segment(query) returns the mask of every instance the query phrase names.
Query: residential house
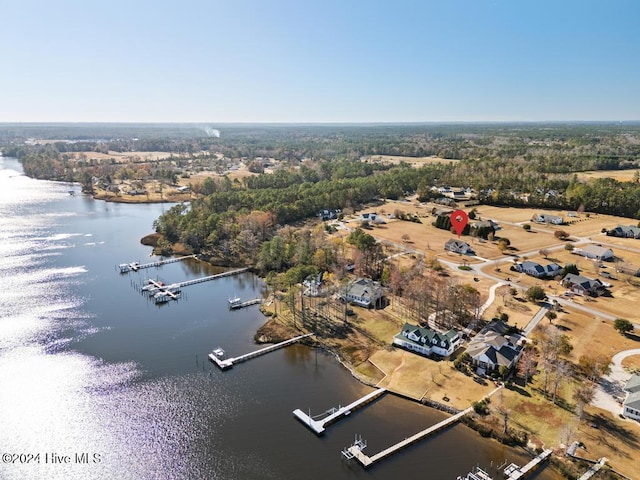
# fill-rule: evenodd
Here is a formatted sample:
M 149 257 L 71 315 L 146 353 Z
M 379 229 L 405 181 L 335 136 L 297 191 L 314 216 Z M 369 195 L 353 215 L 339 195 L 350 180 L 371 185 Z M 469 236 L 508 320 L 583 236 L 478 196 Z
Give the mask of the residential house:
M 368 308 L 380 306 L 383 293 L 382 287 L 379 283 L 369 279 L 359 278 L 358 279 L 348 284 L 343 293 L 339 295 L 340 299 L 363 307 Z
M 455 239 L 451 239 L 446 242 L 444 246 L 445 250 L 451 251 L 455 253 L 473 255 L 474 252 L 471 246 L 467 243 L 463 241 Z
M 614 261 L 614 255 L 613 251 L 609 248 L 604 247 L 592 244 L 590 244 L 582 248 L 574 248 L 573 253 L 592 259 L 599 261 Z
M 537 278 L 552 277 L 559 273 L 563 268 L 556 264 L 557 263 L 552 263 L 544 266 L 535 262 L 529 261 L 525 261 L 514 265 L 514 269 L 518 272 L 526 274 Z
M 394 336 L 393 344 L 406 349 L 426 355 L 436 354 L 443 357 L 451 355 L 461 343 L 461 338 L 458 332 L 454 329 L 449 330 L 448 332 L 442 333 L 427 327 L 420 327 L 406 323 L 400 333 Z
M 536 214 L 532 217 L 532 221 L 538 223 L 560 225 L 564 223 L 564 219 L 559 216 L 548 214 L 544 214 Z
M 618 237 L 640 239 L 640 228 L 636 226 L 631 225 L 627 226 L 619 225 L 614 228 L 610 230 L 608 230 L 606 234 L 609 236 L 614 236 Z
M 377 223 L 385 223 L 385 221 L 383 217 L 379 216 L 375 212 L 373 213 L 364 213 L 360 214 L 359 220 L 363 222 L 366 221 L 366 222 Z
M 338 218 L 338 217 L 341 212 L 339 209 L 323 209 L 318 212 L 317 216 L 323 221 L 332 220 Z
M 320 289 L 322 284 L 323 278 L 323 272 L 316 275 L 311 275 L 306 278 L 302 283 L 305 288 L 303 292 L 304 295 L 311 296 L 315 297 L 320 295 Z
M 625 386 L 624 389 L 627 393 L 626 397 L 623 403 L 623 416 L 637 420 L 640 420 L 640 375 L 634 374 L 628 381 Z
M 568 273 L 561 281 L 562 286 L 579 295 L 584 295 L 597 296 L 606 292 L 605 286 L 599 279 L 592 279 L 584 276 Z
M 482 374 L 498 370 L 502 367 L 509 369 L 513 368 L 516 364 L 522 353 L 526 338 L 519 334 L 510 333 L 510 328 L 506 323 L 499 321 L 488 323 L 470 342 L 465 352 L 471 357 L 473 365 L 477 367 L 478 373 Z

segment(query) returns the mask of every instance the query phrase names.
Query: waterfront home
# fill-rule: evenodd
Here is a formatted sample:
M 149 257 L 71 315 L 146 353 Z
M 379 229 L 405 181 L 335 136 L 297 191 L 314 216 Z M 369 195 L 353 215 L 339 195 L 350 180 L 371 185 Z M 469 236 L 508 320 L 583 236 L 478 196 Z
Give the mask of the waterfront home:
M 496 321 L 488 324 L 471 340 L 465 352 L 471 357 L 472 364 L 476 366 L 479 374 L 496 371 L 503 367 L 507 369 L 513 368 L 516 364 L 522 353 L 523 347 L 526 340 L 524 336 L 516 333 L 512 333 L 508 325 L 500 321 Z
M 348 284 L 342 293 L 339 294 L 339 298 L 344 301 L 368 308 L 380 306 L 383 293 L 382 287 L 379 283 L 369 279 L 359 278 L 358 279 Z
M 527 274 L 536 278 L 552 277 L 559 273 L 562 268 L 558 265 L 556 263 L 552 263 L 544 266 L 535 262 L 529 261 L 525 261 L 520 263 L 516 263 L 514 266 L 514 270 L 518 272 Z
M 583 295 L 597 296 L 606 292 L 605 285 L 600 280 L 570 273 L 567 273 L 561 282 L 561 285 L 576 294 Z
M 637 420 L 640 420 L 640 375 L 634 374 L 628 381 L 625 386 L 624 389 L 627 394 L 623 404 L 623 416 L 630 418 Z
M 599 261 L 614 261 L 614 255 L 613 251 L 609 248 L 603 247 L 598 245 L 590 244 L 582 248 L 573 248 L 575 249 L 571 252 L 575 254 L 581 255 L 587 258 L 592 259 Z
M 455 239 L 451 239 L 446 242 L 444 246 L 445 250 L 451 251 L 455 253 L 473 255 L 474 252 L 471 246 L 467 243 L 463 241 Z
M 426 355 L 436 354 L 443 357 L 451 355 L 461 343 L 461 338 L 458 332 L 454 328 L 444 333 L 439 332 L 427 327 L 422 327 L 405 323 L 400 333 L 394 336 L 393 344 L 406 349 Z

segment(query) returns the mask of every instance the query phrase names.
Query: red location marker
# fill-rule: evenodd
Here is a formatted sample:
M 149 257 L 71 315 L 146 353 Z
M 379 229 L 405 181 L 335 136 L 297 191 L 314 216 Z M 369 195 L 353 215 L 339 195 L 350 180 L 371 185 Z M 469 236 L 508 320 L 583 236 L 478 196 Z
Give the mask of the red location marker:
M 451 224 L 458 235 L 460 237 L 463 231 L 467 225 L 469 219 L 467 213 L 461 210 L 455 210 L 450 216 Z

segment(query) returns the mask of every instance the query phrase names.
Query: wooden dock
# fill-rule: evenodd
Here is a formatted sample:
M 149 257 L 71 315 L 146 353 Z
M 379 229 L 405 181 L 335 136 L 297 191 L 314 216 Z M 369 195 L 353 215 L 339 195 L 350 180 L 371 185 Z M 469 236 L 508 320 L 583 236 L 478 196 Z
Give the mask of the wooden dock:
M 306 414 L 299 409 L 293 411 L 294 416 L 315 433 L 319 436 L 323 434 L 327 426 L 350 414 L 354 410 L 358 409 L 380 397 L 383 393 L 387 392 L 385 388 L 380 388 L 343 407 L 334 408 L 328 411 L 330 414 L 321 420 L 314 420 L 311 416 Z
M 357 442 L 353 445 L 347 448 L 343 453 L 347 458 L 355 458 L 362 466 L 366 468 L 381 460 L 382 460 L 419 441 L 445 429 L 446 428 L 456 423 L 463 417 L 473 411 L 473 407 L 470 407 L 465 410 L 458 413 L 436 424 L 405 439 L 370 457 L 363 453 L 362 449 L 363 442 Z M 483 398 L 488 398 L 504 387 L 499 386 Z
M 151 279 L 147 279 L 144 286 L 142 286 L 140 290 L 144 293 L 148 294 L 153 298 L 156 303 L 164 303 L 170 300 L 177 300 L 180 296 L 180 290 L 185 287 L 192 285 L 209 281 L 228 276 L 230 276 L 244 272 L 248 270 L 246 267 L 209 276 L 186 281 L 169 284 Z
M 460 476 L 457 477 L 457 480 L 494 480 L 486 471 L 478 467 L 476 467 L 464 477 Z
M 163 265 L 183 261 L 190 258 L 197 258 L 197 255 L 193 255 L 185 256 L 181 257 L 162 260 L 145 264 L 141 264 L 138 262 L 131 262 L 118 265 L 120 273 L 128 273 L 132 271 L 137 271 L 148 268 L 159 267 Z
M 522 478 L 531 472 L 538 468 L 538 466 L 552 454 L 552 449 L 546 449 L 522 468 L 513 463 L 506 467 L 504 471 L 505 478 L 509 480 L 517 480 Z
M 607 457 L 603 457 L 586 472 L 578 479 L 581 480 L 588 480 L 594 475 L 604 466 L 607 461 Z
M 381 460 L 386 458 L 411 445 L 416 442 L 436 433 L 459 421 L 464 416 L 473 411 L 472 407 L 469 408 L 430 427 L 409 437 L 370 457 L 366 455 L 356 446 L 349 447 L 348 451 L 366 468 Z
M 234 310 L 243 308 L 262 303 L 262 299 L 260 298 L 257 298 L 243 302 L 233 302 L 229 303 L 229 309 Z
M 232 368 L 235 364 L 244 362 L 253 358 L 269 353 L 278 349 L 283 348 L 297 342 L 302 339 L 316 334 L 310 333 L 304 335 L 298 336 L 288 340 L 272 345 L 257 350 L 238 357 L 222 358 L 213 353 L 209 354 L 209 359 L 213 361 L 221 370 L 226 370 Z

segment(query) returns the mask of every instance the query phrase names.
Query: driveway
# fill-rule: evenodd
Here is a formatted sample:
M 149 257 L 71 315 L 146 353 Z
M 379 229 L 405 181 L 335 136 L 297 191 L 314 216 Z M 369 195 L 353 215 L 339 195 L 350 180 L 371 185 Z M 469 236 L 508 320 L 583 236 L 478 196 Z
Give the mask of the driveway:
M 609 411 L 616 415 L 620 414 L 622 410 L 621 404 L 617 400 L 623 401 L 625 397 L 624 386 L 631 376 L 631 374 L 625 371 L 622 366 L 622 362 L 627 356 L 640 355 L 640 349 L 631 349 L 617 353 L 612 359 L 611 371 L 609 375 L 603 377 L 596 391 L 592 405 Z

